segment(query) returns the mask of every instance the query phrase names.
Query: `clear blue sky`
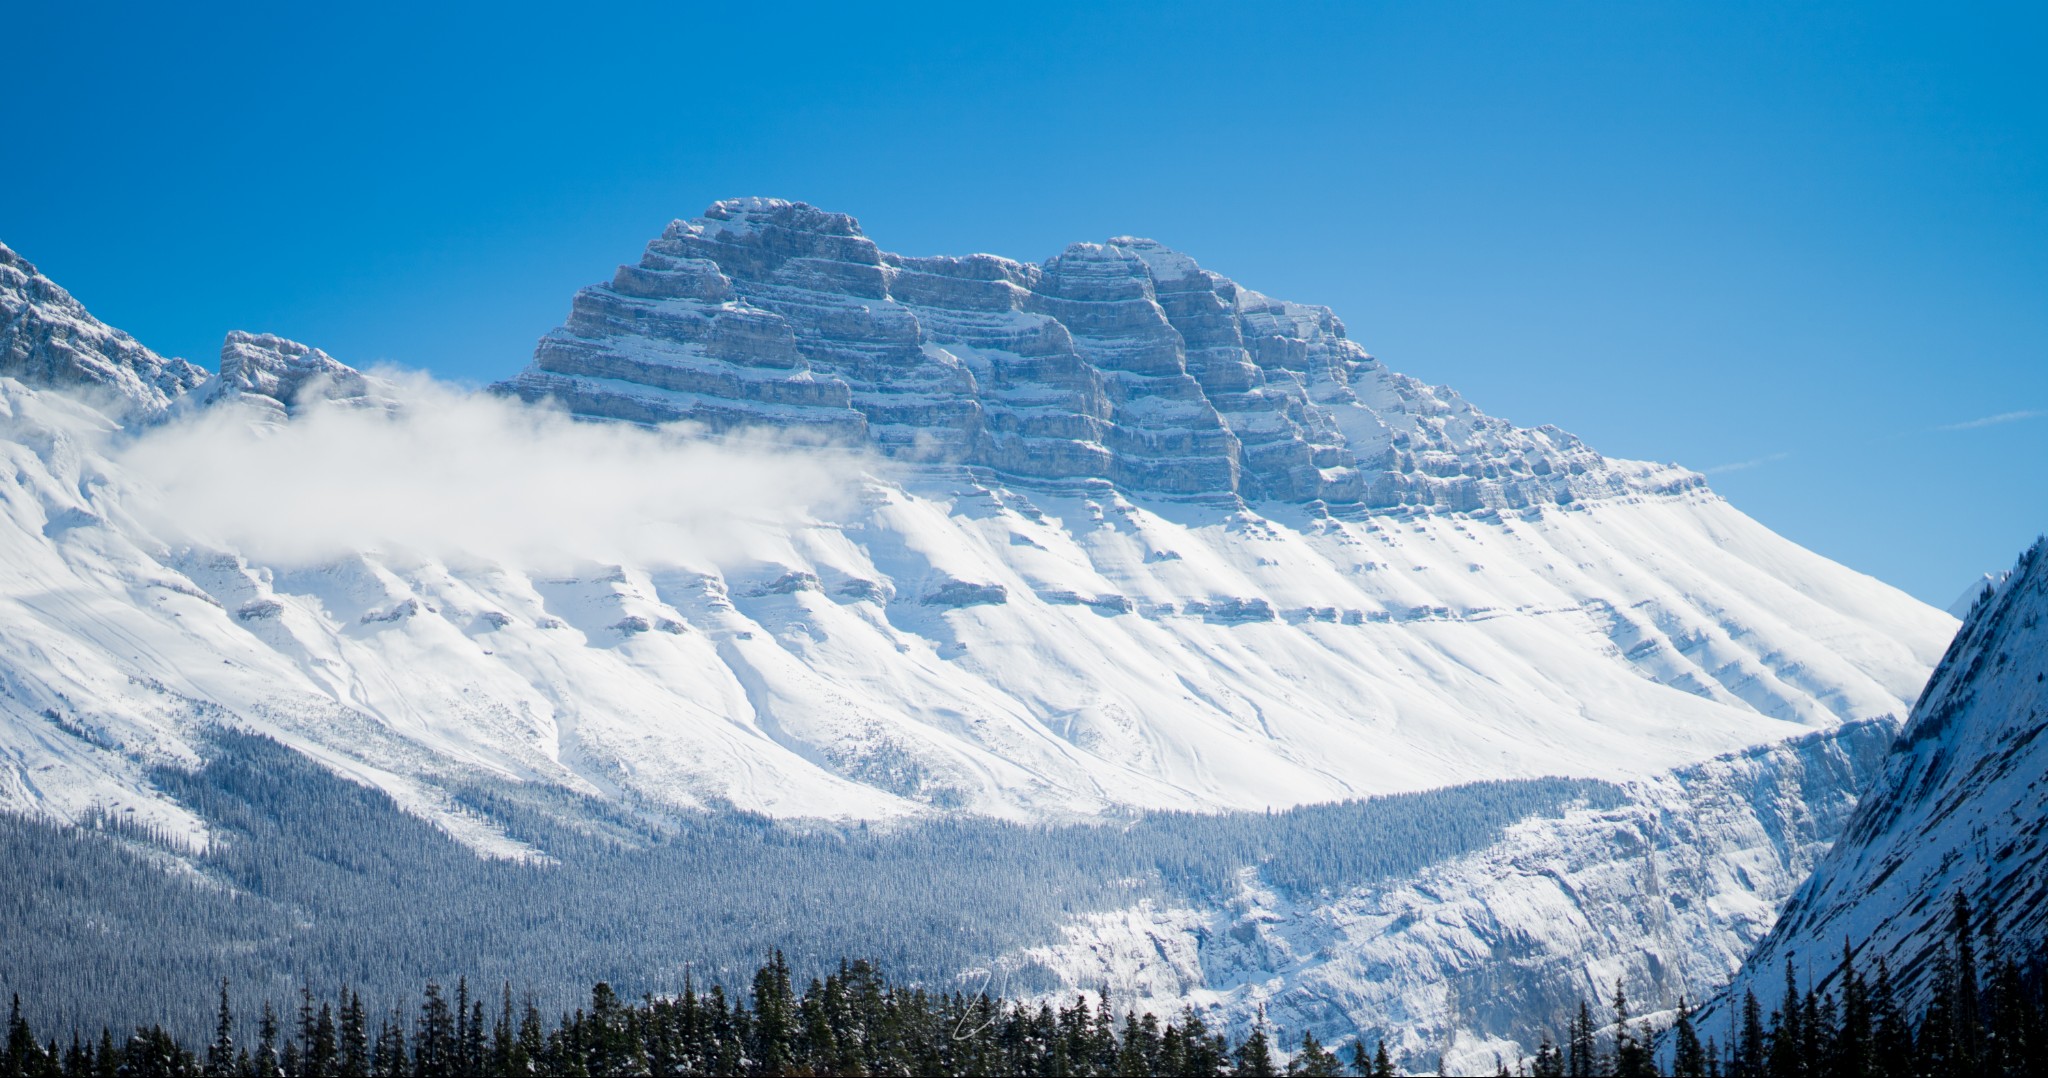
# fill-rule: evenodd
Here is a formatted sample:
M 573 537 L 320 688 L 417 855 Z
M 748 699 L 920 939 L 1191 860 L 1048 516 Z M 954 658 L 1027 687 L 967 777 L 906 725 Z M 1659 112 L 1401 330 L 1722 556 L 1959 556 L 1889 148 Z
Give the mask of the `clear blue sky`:
M 1149 234 L 1264 292 L 1335 306 L 1357 339 L 1398 369 L 1457 387 L 1483 408 L 1522 423 L 1558 423 L 1608 453 L 1700 467 L 1735 504 L 1797 541 L 1944 605 L 1980 570 L 2002 567 L 2048 523 L 2048 29 L 2041 5 L 1415 3 L 1397 5 L 942 5 L 913 9 L 587 4 L 556 9 L 337 6 L 13 4 L 6 18 L 0 237 L 152 347 L 211 365 L 227 329 L 278 331 L 360 364 L 386 360 L 480 383 L 513 373 L 581 285 L 604 278 L 671 219 L 740 193 L 799 198 L 855 214 L 884 247 L 909 253 L 990 251 L 1037 260 L 1075 240 Z

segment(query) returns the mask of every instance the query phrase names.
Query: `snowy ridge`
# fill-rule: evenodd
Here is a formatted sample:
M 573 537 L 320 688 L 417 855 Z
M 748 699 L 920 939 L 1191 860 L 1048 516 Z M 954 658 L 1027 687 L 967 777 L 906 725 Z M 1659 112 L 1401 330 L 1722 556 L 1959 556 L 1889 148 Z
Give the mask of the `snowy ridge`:
M 206 371 L 183 360 L 162 358 L 127 335 L 98 321 L 72 296 L 5 245 L 0 243 L 0 376 L 92 394 L 115 412 L 149 415 L 162 411 L 170 401 L 203 381 Z
M 435 791 L 454 780 L 531 781 L 662 806 L 747 808 L 777 815 L 879 818 L 958 810 L 1022 818 L 1073 818 L 1137 808 L 1258 809 L 1493 778 L 1564 774 L 1625 780 L 1823 727 L 1902 712 L 1954 625 L 1944 614 L 1776 537 L 1679 470 L 1606 461 L 1561 432 L 1519 430 L 1383 368 L 1346 339 L 1329 311 L 1259 297 L 1146 240 L 1076 247 L 1041 268 L 994 258 L 911 260 L 882 255 L 848 218 L 789 203 L 747 200 L 673 227 L 608 287 L 588 289 L 515 388 L 618 419 L 759 422 L 879 447 L 894 462 L 849 475 L 845 506 L 761 523 L 728 549 L 537 566 L 475 553 L 433 555 L 375 543 L 308 563 L 166 531 L 135 512 L 161 495 L 121 460 L 150 434 L 48 391 L 0 379 L 0 667 L 7 804 L 68 818 L 105 805 L 178 819 L 137 777 L 151 758 L 189 756 L 195 726 L 224 721 L 263 730 L 462 828 Z M 435 421 L 318 350 L 274 337 L 233 334 L 219 375 L 174 408 L 166 432 L 240 402 L 278 439 L 340 412 L 362 416 L 372 445 Z M 542 428 L 531 409 L 513 418 L 523 440 Z
M 1054 818 L 1127 807 L 1264 808 L 1492 778 L 1564 773 L 1623 779 L 1839 722 L 1899 712 L 1944 633 L 1946 617 L 1779 539 L 1704 491 L 1486 516 L 1408 511 L 1352 521 L 1311 514 L 1039 495 L 917 472 L 870 477 L 842 518 L 776 525 L 732 558 L 670 565 L 592 564 L 569 572 L 369 550 L 317 565 L 274 564 L 154 535 L 126 509 L 137 489 L 95 439 L 107 422 L 65 399 L 6 384 L 0 606 L 12 802 L 73 815 L 125 786 L 125 805 L 149 799 L 133 778 L 140 755 L 183 752 L 192 722 L 247 723 L 355 769 L 432 786 L 437 775 L 484 774 L 683 806 L 730 804 L 780 815 L 878 817 L 945 809 Z M 1901 640 L 1872 626 L 1920 627 Z
M 1403 1070 L 1475 1075 L 1532 1055 L 1543 1034 L 1557 1040 L 1578 1000 L 1606 998 L 1620 979 L 1641 1012 L 1673 1007 L 1682 994 L 1697 1000 L 1723 981 L 1774 922 L 1777 908 L 1827 849 L 1856 806 L 1855 789 L 1882 765 L 1894 725 L 1875 721 L 1722 757 L 1627 784 L 1624 804 L 1524 821 L 1489 849 L 1430 868 L 1414 878 L 1385 881 L 1333 896 L 1281 895 L 1247 868 L 1236 892 L 1212 906 L 1163 909 L 1151 903 L 1079 918 L 1066 927 L 1064 940 L 1004 957 L 995 969 L 1004 977 L 1028 970 L 1066 986 L 1052 997 L 1107 986 L 1117 1007 L 1171 1013 L 1185 1002 L 1240 1030 L 1260 1011 L 1292 1036 L 1312 1028 L 1325 1043 L 1383 1038 Z
M 361 373 L 316 348 L 270 334 L 230 331 L 221 350 L 219 371 L 177 402 L 183 408 L 215 407 L 230 402 L 255 409 L 262 419 L 280 423 L 309 405 L 338 403 L 352 406 L 395 407 L 394 388 Z
M 2048 540 L 2028 549 L 2011 572 L 1982 593 L 1918 702 L 1883 769 L 1838 844 L 1788 903 L 1777 929 L 1759 946 L 1718 1002 L 1716 1013 L 1726 1016 L 1747 988 L 1768 999 L 1789 961 L 1826 990 L 1845 942 L 1852 943 L 1866 972 L 1884 957 L 1907 1005 L 1917 1008 L 1924 1000 L 1933 958 L 1943 943 L 1950 898 L 1961 892 L 1978 912 L 1996 912 L 2005 945 L 2022 952 L 2048 941 L 2048 738 L 2048 583 Z
M 1986 572 L 1957 596 L 1946 609 L 1953 616 L 1960 620 L 1968 617 L 1970 613 L 1984 597 L 2002 587 L 2011 575 L 2011 570 L 2003 570 L 1996 573 Z
M 852 217 L 782 200 L 744 199 L 716 203 L 697 221 L 674 221 L 635 264 L 577 295 L 568 323 L 542 340 L 530 370 L 498 388 L 529 400 L 551 399 L 585 416 L 653 423 L 687 418 L 717 427 L 771 426 L 874 447 L 892 456 L 989 468 L 998 481 L 1035 489 L 1104 490 L 1195 499 L 1312 501 L 1338 511 L 1417 504 L 1476 510 L 1700 487 L 1700 476 L 1674 467 L 1608 460 L 1553 426 L 1526 430 L 1480 413 L 1455 393 L 1389 371 L 1350 339 L 1329 309 L 1274 300 L 1201 268 L 1190 258 L 1145 238 L 1076 244 L 1039 266 L 993 256 L 908 258 L 881 251 Z

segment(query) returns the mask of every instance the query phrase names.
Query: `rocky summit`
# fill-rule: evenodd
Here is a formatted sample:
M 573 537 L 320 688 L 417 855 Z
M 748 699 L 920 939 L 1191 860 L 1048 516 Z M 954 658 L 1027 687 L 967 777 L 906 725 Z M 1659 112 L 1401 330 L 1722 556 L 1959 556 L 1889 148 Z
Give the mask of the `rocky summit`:
M 0 243 L 0 375 L 27 382 L 85 392 L 114 405 L 116 411 L 146 414 L 160 413 L 172 400 L 204 381 L 208 372 L 181 359 L 160 357 L 127 334 L 101 323 L 66 291 L 5 245 Z
M 552 400 L 582 416 L 647 423 L 691 420 L 719 430 L 761 425 L 875 449 L 892 457 L 970 465 L 1000 482 L 1078 492 L 1108 489 L 1173 497 L 1318 502 L 1334 510 L 1419 505 L 1469 510 L 1564 503 L 1591 496 L 1685 490 L 1701 480 L 1680 469 L 1608 460 L 1556 427 L 1521 428 L 1479 412 L 1456 393 L 1391 371 L 1347 337 L 1343 323 L 1327 308 L 1277 300 L 1240 286 L 1155 241 L 1125 237 L 1074 246 L 1038 265 L 990 255 L 914 258 L 883 252 L 848 215 L 773 198 L 719 201 L 695 221 L 674 221 L 636 263 L 576 295 L 568 322 L 541 340 L 531 367 L 498 389 L 531 401 Z

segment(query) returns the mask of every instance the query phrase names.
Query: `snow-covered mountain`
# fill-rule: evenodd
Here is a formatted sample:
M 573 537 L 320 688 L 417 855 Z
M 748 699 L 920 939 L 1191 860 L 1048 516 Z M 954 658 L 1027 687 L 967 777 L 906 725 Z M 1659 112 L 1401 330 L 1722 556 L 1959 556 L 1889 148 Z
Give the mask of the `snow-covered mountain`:
M 183 360 L 160 357 L 127 334 L 101 323 L 68 293 L 5 245 L 0 243 L 0 376 L 78 392 L 115 414 L 145 417 L 162 411 L 170 401 L 202 382 L 207 372 Z
M 1257 1006 L 1323 1032 L 1414 1029 L 1404 1053 L 1477 1059 L 1528 1041 L 1507 1002 L 1537 1014 L 1625 972 L 1653 1003 L 1723 978 L 1845 819 L 1889 717 L 1904 713 L 1956 626 L 1950 616 L 1771 534 L 1680 467 L 1607 459 L 1561 430 L 1518 428 L 1373 360 L 1328 310 L 1264 298 L 1149 240 L 1078 245 L 1038 266 L 989 256 L 913 259 L 883 253 L 848 217 L 793 203 L 745 199 L 671 226 L 609 284 L 586 288 L 526 371 L 486 398 L 363 375 L 316 349 L 268 335 L 230 334 L 212 377 L 111 331 L 10 251 L 0 281 L 8 344 L 0 400 L 0 806 L 69 821 L 112 812 L 203 842 L 205 822 L 149 780 L 153 765 L 195 759 L 218 724 L 265 732 L 491 854 L 532 854 L 463 790 L 557 787 L 645 817 L 730 806 L 790 818 L 904 820 L 964 812 L 1027 820 L 1094 820 L 1146 809 L 1255 810 L 1486 780 L 1570 774 L 1625 783 L 1625 802 L 1526 822 L 1487 850 L 1340 895 L 1279 894 L 1248 864 L 1238 896 L 1075 919 L 1066 938 L 991 959 L 1066 984 L 1211 1005 L 1233 1021 Z
M 1750 988 L 1762 999 L 1774 999 L 1788 961 L 1826 989 L 1846 942 L 1867 972 L 1884 958 L 1909 1007 L 1923 1003 L 1935 955 L 1945 942 L 1950 899 L 1960 893 L 1980 912 L 1995 912 L 2003 939 L 2020 954 L 2048 943 L 2048 740 L 2048 599 L 2048 540 L 2034 545 L 1978 599 L 1931 679 L 1889 757 L 1840 839 L 1787 904 L 1776 926 L 1722 996 L 1721 1013 Z
M 1281 1030 L 1312 1030 L 1329 1043 L 1353 1036 L 1384 1043 L 1405 1071 L 1478 1075 L 1531 1056 L 1545 1033 L 1557 1041 L 1580 1000 L 1605 1000 L 1623 982 L 1639 1013 L 1672 1008 L 1682 996 L 1697 1002 L 1726 981 L 1774 922 L 1777 910 L 1822 856 L 1857 804 L 1857 792 L 1882 765 L 1895 725 L 1871 721 L 1728 755 L 1628 783 L 1620 803 L 1527 820 L 1485 849 L 1404 877 L 1315 897 L 1281 893 L 1249 867 L 1222 903 L 1165 906 L 1149 901 L 1072 919 L 1059 940 L 1004 956 L 993 968 L 1009 976 L 1028 970 L 1063 986 L 1053 997 L 1106 987 L 1117 1004 L 1168 1013 L 1190 1003 L 1231 1028 L 1245 1028 L 1259 1012 Z
M 553 400 L 585 416 L 642 422 L 690 419 L 718 428 L 762 424 L 871 445 L 895 458 L 962 463 L 995 481 L 1074 492 L 1116 492 L 1231 504 L 1243 499 L 1300 502 L 1341 511 L 1414 505 L 1466 510 L 1515 509 L 1603 496 L 1675 494 L 1704 486 L 1701 476 L 1673 467 L 1607 460 L 1558 428 L 1522 429 L 1480 413 L 1455 393 L 1389 371 L 1353 342 L 1329 309 L 1274 300 L 1200 268 L 1191 258 L 1144 238 L 1077 244 L 1039 266 L 992 256 L 907 258 L 881 251 L 851 217 L 777 199 L 717 202 L 698 221 L 676 221 L 610 283 L 579 292 L 568 323 L 541 341 L 532 367 L 500 388 L 529 400 Z
M 5 613 L 10 802 L 70 816 L 96 803 L 152 801 L 133 777 L 139 754 L 183 751 L 191 724 L 225 717 L 257 726 L 427 806 L 440 773 L 492 776 L 682 806 L 729 804 L 784 815 L 884 817 L 946 808 L 1046 818 L 1120 807 L 1259 808 L 1494 777 L 1565 773 L 1624 779 L 1850 720 L 1901 712 L 1951 629 L 1945 615 L 1772 535 L 1677 468 L 1605 460 L 1562 432 L 1517 429 L 1383 368 L 1351 343 L 1328 311 L 1264 299 L 1148 242 L 1077 247 L 1038 268 L 986 257 L 913 261 L 880 255 L 847 216 L 753 200 L 668 228 L 639 266 L 579 295 L 569 326 L 545 338 L 517 393 L 563 399 L 585 416 L 763 422 L 862 437 L 885 452 L 837 518 L 782 521 L 738 551 L 551 569 L 379 549 L 348 550 L 317 564 L 266 564 L 258 553 L 157 532 L 129 511 L 142 492 L 87 406 L 14 383 L 5 392 Z M 281 409 L 307 370 L 346 400 L 354 373 L 303 345 L 237 334 L 198 401 L 255 395 Z M 59 298 L 69 321 L 17 319 L 26 328 L 88 324 L 61 289 L 17 269 L 14 296 Z M 172 370 L 172 362 L 107 354 L 118 369 Z
M 1959 620 L 1966 618 L 1988 591 L 1994 591 L 2003 585 L 2010 576 L 2011 570 L 2003 570 L 1995 573 L 1986 572 L 1970 585 L 1960 592 L 1947 608 L 1948 612 Z

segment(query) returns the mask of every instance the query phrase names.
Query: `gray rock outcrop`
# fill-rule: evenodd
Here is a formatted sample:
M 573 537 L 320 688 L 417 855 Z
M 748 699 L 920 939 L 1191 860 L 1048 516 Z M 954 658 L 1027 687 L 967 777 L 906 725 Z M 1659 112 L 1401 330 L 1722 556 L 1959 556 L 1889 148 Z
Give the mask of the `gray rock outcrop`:
M 196 407 L 231 402 L 254 408 L 280 421 L 304 408 L 319 403 L 392 409 L 397 407 L 388 385 L 335 359 L 318 348 L 273 335 L 233 331 L 227 335 L 222 349 L 219 372 L 192 393 L 189 399 Z
M 83 391 L 118 401 L 117 411 L 145 417 L 162 412 L 170 402 L 206 379 L 206 371 L 182 359 L 161 357 L 126 334 L 99 321 L 64 289 L 38 272 L 34 265 L 0 243 L 0 374 L 34 386 Z
M 979 467 L 1014 485 L 1117 489 L 1186 498 L 1293 501 L 1365 508 L 1418 504 L 1473 511 L 1698 485 L 1698 477 L 1682 470 L 1609 461 L 1556 427 L 1523 429 L 1480 413 L 1455 393 L 1390 371 L 1353 342 L 1329 309 L 1276 300 L 1244 288 L 1151 239 L 1078 244 L 1036 266 L 990 255 L 908 258 L 880 250 L 852 217 L 789 201 L 744 199 L 716 203 L 697 221 L 674 221 L 635 264 L 576 295 L 568 323 L 542 339 L 531 367 L 496 389 L 529 400 L 551 399 L 581 416 L 647 423 L 692 420 L 722 431 L 757 425 L 876 450 L 893 457 Z

